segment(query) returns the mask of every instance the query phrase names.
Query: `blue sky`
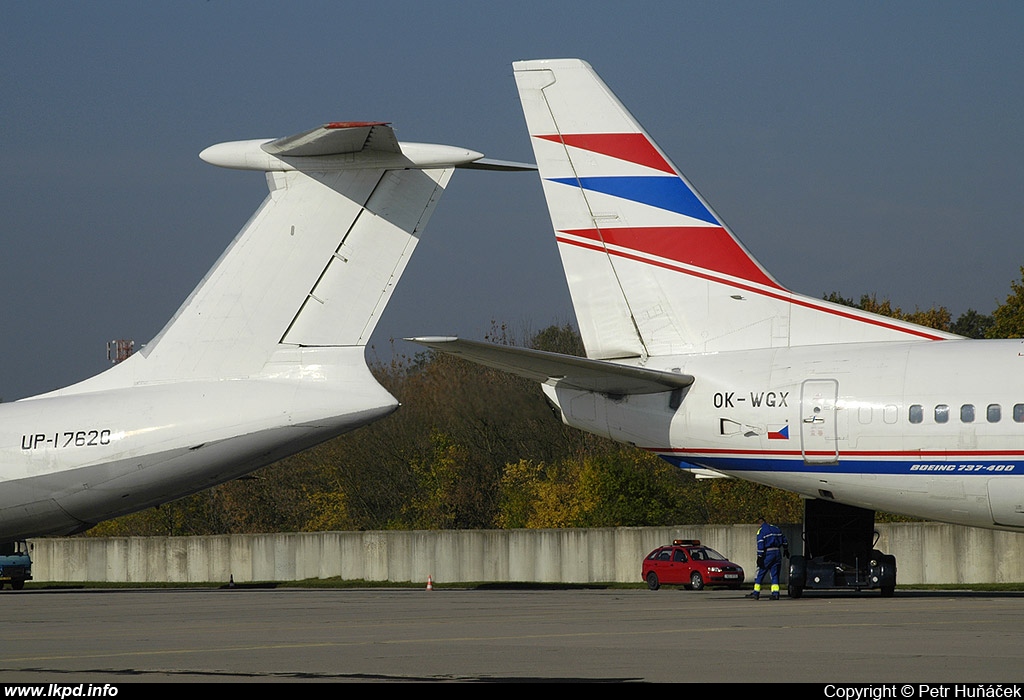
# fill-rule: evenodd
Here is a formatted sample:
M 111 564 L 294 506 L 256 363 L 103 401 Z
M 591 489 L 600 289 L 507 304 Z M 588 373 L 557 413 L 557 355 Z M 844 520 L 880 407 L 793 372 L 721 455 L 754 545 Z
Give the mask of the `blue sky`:
M 219 141 L 288 135 L 331 120 L 390 120 L 403 140 L 459 144 L 500 159 L 533 160 L 509 65 L 516 59 L 578 57 L 588 60 L 757 258 L 787 287 L 811 295 L 877 293 L 906 308 L 946 305 L 957 314 L 971 307 L 987 313 L 1004 299 L 1024 262 L 1024 51 L 1024 5 L 1014 2 L 591 2 L 443 3 L 241 2 L 184 0 L 172 3 L 5 3 L 0 6 L 0 231 L 4 242 L 0 397 L 9 400 L 63 386 L 105 369 L 105 342 L 123 336 L 143 343 L 156 334 L 266 195 L 262 175 L 217 169 L 198 160 L 198 151 Z M 534 174 L 457 172 L 373 339 L 378 354 L 390 356 L 392 337 L 451 333 L 481 339 L 496 321 L 521 334 L 574 318 L 538 183 Z

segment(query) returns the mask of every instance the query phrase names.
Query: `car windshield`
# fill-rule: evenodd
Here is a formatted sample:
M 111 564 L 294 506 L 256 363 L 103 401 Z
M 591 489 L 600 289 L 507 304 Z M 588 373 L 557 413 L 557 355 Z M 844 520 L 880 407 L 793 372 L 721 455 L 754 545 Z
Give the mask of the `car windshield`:
M 723 561 L 727 559 L 715 550 L 705 547 L 695 548 L 689 550 L 692 559 L 699 561 L 710 560 Z

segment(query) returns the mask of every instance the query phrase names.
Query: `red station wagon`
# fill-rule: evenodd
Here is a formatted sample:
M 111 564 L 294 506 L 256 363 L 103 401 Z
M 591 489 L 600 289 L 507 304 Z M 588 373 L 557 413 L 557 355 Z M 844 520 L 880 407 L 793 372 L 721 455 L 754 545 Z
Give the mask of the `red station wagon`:
M 744 581 L 744 572 L 741 566 L 727 560 L 724 556 L 712 549 L 701 545 L 700 540 L 674 540 L 672 544 L 655 549 L 643 561 L 642 576 L 651 590 L 656 590 L 663 584 L 683 585 L 694 590 L 700 590 L 707 586 L 726 586 L 737 589 Z

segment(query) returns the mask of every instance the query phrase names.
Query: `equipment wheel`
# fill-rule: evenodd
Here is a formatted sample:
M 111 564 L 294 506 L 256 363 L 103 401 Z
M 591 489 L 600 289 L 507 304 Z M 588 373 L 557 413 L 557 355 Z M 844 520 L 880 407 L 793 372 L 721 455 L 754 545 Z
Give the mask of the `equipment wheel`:
M 892 597 L 894 594 L 897 576 L 896 569 L 896 560 L 894 556 L 890 555 L 882 555 L 880 559 L 879 571 L 880 587 L 882 597 Z
M 787 591 L 789 597 L 796 599 L 801 597 L 803 592 L 803 588 L 801 586 L 789 585 Z
M 691 575 L 690 582 L 691 588 L 698 591 L 703 589 L 705 586 L 704 582 L 699 572 L 693 572 Z
M 646 581 L 649 589 L 656 592 L 660 587 L 660 583 L 657 574 L 652 571 L 647 574 Z
M 25 580 L 11 580 L 11 586 L 13 590 L 21 590 L 24 588 Z

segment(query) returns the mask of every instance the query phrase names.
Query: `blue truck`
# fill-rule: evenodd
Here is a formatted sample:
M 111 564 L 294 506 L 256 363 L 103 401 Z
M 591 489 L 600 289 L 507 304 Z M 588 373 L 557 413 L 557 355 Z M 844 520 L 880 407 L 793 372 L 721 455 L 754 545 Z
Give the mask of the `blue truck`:
M 25 582 L 32 579 L 31 572 L 31 561 L 29 553 L 29 547 L 25 541 L 17 541 L 13 542 L 0 543 L 0 590 L 8 583 L 15 590 L 21 590 L 24 586 Z

